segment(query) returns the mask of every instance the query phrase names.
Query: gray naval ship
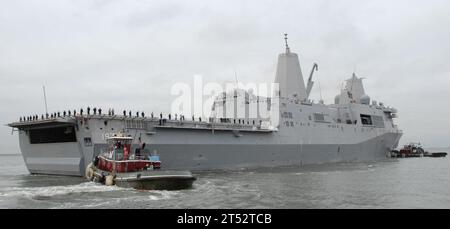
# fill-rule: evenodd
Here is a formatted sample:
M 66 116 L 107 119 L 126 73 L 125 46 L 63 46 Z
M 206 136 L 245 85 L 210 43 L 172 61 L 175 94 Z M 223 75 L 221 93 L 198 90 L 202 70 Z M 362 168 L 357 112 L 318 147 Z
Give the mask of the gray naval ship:
M 100 111 L 82 113 L 76 111 L 69 113 L 25 117 L 8 125 L 18 132 L 20 148 L 26 165 L 31 174 L 51 174 L 83 176 L 86 166 L 105 149 L 107 138 L 120 131 L 134 138 L 132 151 L 139 149 L 145 154 L 158 154 L 162 162 L 162 168 L 174 170 L 233 170 L 245 168 L 288 166 L 299 166 L 308 164 L 346 162 L 364 162 L 384 159 L 391 150 L 397 147 L 402 131 L 393 123 L 398 113 L 395 109 L 370 100 L 363 87 L 362 79 L 353 74 L 339 94 L 335 98 L 334 104 L 325 105 L 322 100 L 315 104 L 308 98 L 313 85 L 312 76 L 318 65 L 313 66 L 306 88 L 297 54 L 291 52 L 286 40 L 286 50 L 279 55 L 275 81 L 279 86 L 275 96 L 277 101 L 272 97 L 264 98 L 240 89 L 225 93 L 217 97 L 212 108 L 211 118 L 202 121 L 197 118 L 168 119 L 161 116 L 125 113 L 118 115 L 111 111 L 105 114 Z M 274 121 L 272 117 L 238 119 L 224 115 L 227 107 L 247 106 L 252 103 L 268 105 L 270 111 L 276 111 L 280 118 Z M 243 104 L 236 104 L 236 97 L 244 97 Z

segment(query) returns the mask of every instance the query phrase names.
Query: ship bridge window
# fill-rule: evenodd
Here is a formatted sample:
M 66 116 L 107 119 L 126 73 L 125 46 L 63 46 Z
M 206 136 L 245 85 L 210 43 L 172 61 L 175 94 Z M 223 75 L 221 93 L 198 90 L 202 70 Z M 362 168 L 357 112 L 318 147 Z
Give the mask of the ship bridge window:
M 314 113 L 314 120 L 317 122 L 324 122 L 325 120 L 324 114 L 320 113 Z
M 86 137 L 85 139 L 84 137 L 84 142 L 85 146 L 92 146 L 92 141 L 90 137 Z
M 382 116 L 380 116 L 372 115 L 372 117 L 373 125 L 378 128 L 384 128 L 385 126 L 384 121 Z
M 370 115 L 366 115 L 362 114 L 360 115 L 361 121 L 361 123 L 364 125 L 373 125 L 371 116 Z
M 72 126 L 69 126 L 65 127 L 56 127 L 52 128 L 36 129 L 29 130 L 29 133 L 30 143 L 33 144 L 58 143 L 69 142 L 75 142 L 77 141 L 74 127 Z
M 281 115 L 282 118 L 288 118 L 292 119 L 293 117 L 292 112 L 283 112 Z

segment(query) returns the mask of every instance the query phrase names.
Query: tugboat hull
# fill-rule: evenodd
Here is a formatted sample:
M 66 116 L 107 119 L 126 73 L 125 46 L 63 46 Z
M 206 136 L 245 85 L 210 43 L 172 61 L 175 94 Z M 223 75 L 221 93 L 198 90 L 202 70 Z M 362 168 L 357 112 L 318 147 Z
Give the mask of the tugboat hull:
M 143 190 L 175 190 L 186 189 L 191 188 L 193 183 L 196 179 L 190 172 L 186 171 L 150 171 L 152 172 L 117 174 L 116 173 L 115 184 L 120 187 L 131 188 Z
M 164 171 L 156 170 L 135 172 L 121 173 L 116 173 L 114 177 L 110 172 L 106 171 L 93 167 L 94 172 L 91 179 L 96 182 L 108 185 L 115 185 L 119 187 L 130 188 L 141 190 L 175 190 L 186 189 L 191 188 L 193 183 L 196 179 L 191 172 L 187 171 Z M 113 176 L 113 182 L 108 184 L 108 177 Z

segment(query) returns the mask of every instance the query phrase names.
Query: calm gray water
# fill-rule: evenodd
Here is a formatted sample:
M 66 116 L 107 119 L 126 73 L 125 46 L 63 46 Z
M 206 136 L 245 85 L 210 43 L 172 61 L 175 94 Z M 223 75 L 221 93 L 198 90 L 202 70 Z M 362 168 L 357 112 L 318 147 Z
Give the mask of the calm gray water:
M 0 208 L 450 208 L 450 158 L 419 158 L 394 160 L 385 162 L 307 166 L 299 168 L 280 168 L 233 172 L 204 172 L 195 174 L 198 178 L 192 189 L 179 191 L 139 191 L 114 187 L 108 187 L 92 183 L 76 177 L 29 175 L 20 155 L 0 156 Z M 449 148 L 436 150 L 449 152 Z

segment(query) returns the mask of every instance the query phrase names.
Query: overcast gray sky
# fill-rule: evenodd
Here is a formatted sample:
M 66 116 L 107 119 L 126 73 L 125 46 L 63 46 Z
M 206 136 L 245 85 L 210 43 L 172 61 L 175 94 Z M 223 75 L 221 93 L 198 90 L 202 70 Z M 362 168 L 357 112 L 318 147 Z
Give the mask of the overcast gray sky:
M 49 111 L 59 111 L 89 106 L 112 107 L 119 111 L 125 108 L 148 112 L 168 112 L 173 98 L 169 90 L 175 82 L 192 83 L 194 74 L 201 74 L 207 82 L 233 81 L 235 68 L 242 83 L 274 82 L 277 54 L 283 51 L 283 34 L 288 33 L 291 50 L 299 54 L 304 75 L 308 74 L 314 62 L 319 63 L 319 72 L 315 75 L 326 103 L 332 103 L 343 80 L 351 76 L 353 71 L 364 78 L 366 93 L 376 100 L 397 108 L 400 118 L 396 121 L 405 132 L 401 142 L 420 141 L 426 146 L 450 146 L 450 102 L 450 1 L 446 0 L 385 0 L 368 0 L 260 1 L 191 1 L 67 0 L 40 1 L 0 0 L 0 120 L 3 125 L 29 114 L 41 114 L 45 112 L 42 89 L 42 85 L 46 86 Z M 2 125 L 0 133 L 0 153 L 18 153 L 18 134 L 11 135 L 11 129 Z M 317 101 L 320 95 L 317 82 L 311 96 Z

